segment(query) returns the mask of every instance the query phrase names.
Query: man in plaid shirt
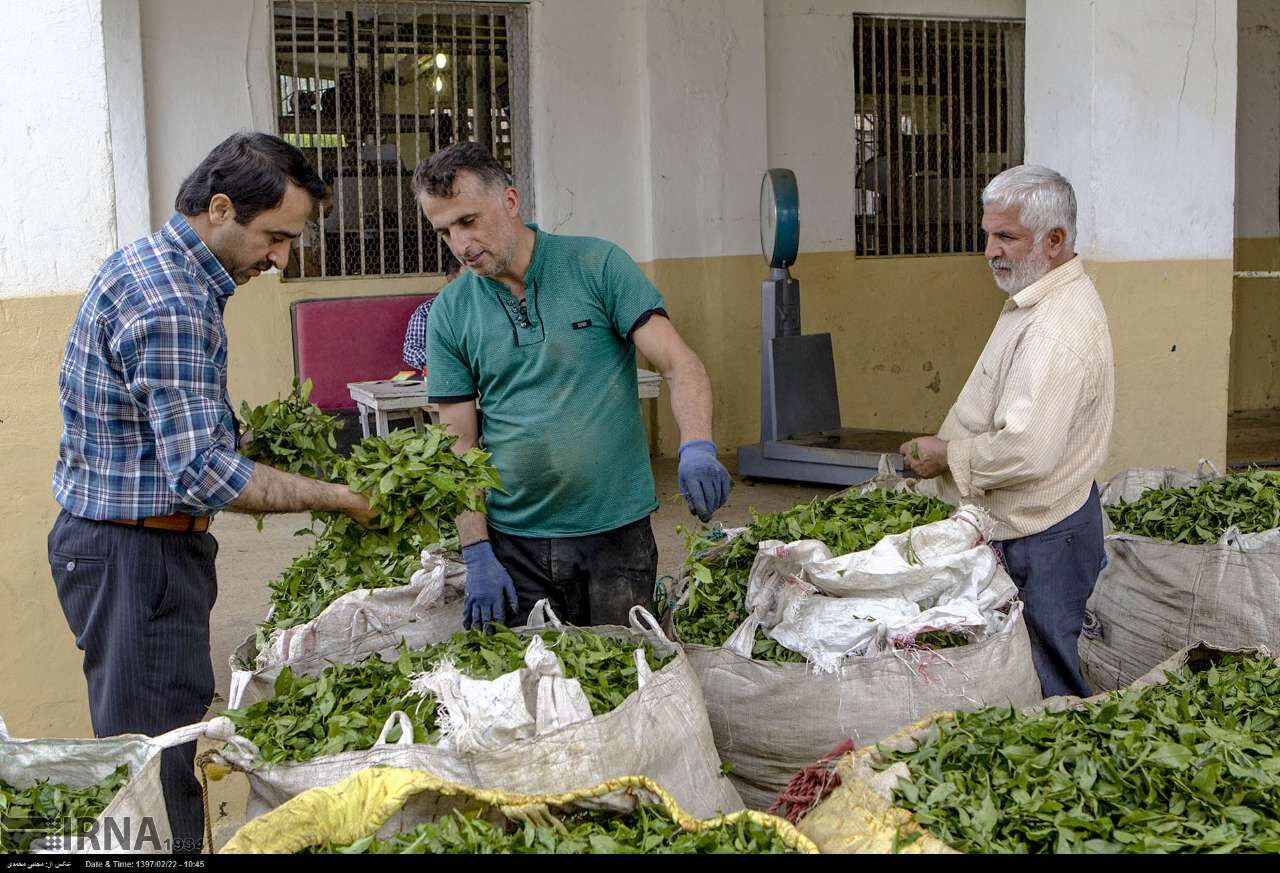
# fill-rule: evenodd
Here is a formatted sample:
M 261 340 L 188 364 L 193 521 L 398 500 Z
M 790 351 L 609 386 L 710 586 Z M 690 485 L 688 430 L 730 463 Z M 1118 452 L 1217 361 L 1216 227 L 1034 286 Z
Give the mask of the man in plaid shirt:
M 362 523 L 372 520 L 367 499 L 347 488 L 258 465 L 238 453 L 235 421 L 227 391 L 227 342 L 222 313 L 235 288 L 272 267 L 285 268 L 291 245 L 325 193 L 325 185 L 298 150 L 273 135 L 239 132 L 218 145 L 180 186 L 175 213 L 159 232 L 124 247 L 108 258 L 90 284 L 71 330 L 59 376 L 63 428 L 52 488 L 62 509 L 49 536 L 49 559 L 61 605 L 82 651 L 95 735 L 156 734 L 202 719 L 213 697 L 214 679 L 209 646 L 209 616 L 216 597 L 216 540 L 207 532 L 210 518 L 221 509 L 250 513 L 326 510 L 345 512 Z M 163 753 L 162 777 L 175 850 L 199 851 L 202 830 L 202 796 L 193 772 L 194 743 Z

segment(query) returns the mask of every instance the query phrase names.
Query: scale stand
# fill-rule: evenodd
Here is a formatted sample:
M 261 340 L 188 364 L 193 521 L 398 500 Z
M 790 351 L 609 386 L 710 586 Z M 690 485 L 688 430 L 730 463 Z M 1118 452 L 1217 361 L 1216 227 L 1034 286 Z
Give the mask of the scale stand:
M 765 258 L 770 264 L 770 274 L 761 287 L 761 442 L 738 448 L 739 475 L 750 478 L 779 479 L 847 486 L 865 482 L 878 474 L 883 457 L 899 476 L 907 469 L 898 448 L 919 434 L 841 427 L 831 334 L 801 334 L 800 283 L 788 273 L 798 250 L 798 200 L 794 173 L 774 168 L 765 174 L 761 192 L 761 235 Z

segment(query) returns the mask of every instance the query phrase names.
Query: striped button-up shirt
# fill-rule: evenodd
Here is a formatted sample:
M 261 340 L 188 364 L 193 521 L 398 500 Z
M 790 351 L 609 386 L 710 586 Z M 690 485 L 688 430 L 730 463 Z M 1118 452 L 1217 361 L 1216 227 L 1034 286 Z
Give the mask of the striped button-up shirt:
M 988 343 L 937 436 L 946 441 L 949 470 L 939 478 L 940 494 L 952 502 L 972 502 L 986 507 L 997 521 L 995 538 L 1006 539 L 1034 534 L 1049 528 L 1083 506 L 1106 455 L 1113 419 L 1115 398 L 1113 353 L 1104 307 L 1078 256 L 1011 297 L 1005 304 Z
M 176 213 L 159 232 L 126 246 L 108 258 L 90 284 L 71 330 L 59 376 L 63 428 L 52 486 L 57 501 L 71 514 L 96 520 L 133 519 L 173 513 L 210 514 L 232 502 L 243 491 L 252 475 L 253 463 L 237 453 L 235 421 L 227 394 L 227 344 L 222 311 L 236 284 L 188 223 Z

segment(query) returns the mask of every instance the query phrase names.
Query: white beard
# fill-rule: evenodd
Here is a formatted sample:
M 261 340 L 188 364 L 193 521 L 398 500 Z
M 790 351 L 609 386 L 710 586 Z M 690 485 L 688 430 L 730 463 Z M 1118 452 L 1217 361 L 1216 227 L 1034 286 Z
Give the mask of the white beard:
M 993 278 L 1000 289 L 1011 296 L 1019 292 L 1040 279 L 1050 271 L 1049 259 L 1037 245 L 1027 256 L 1018 261 L 1002 258 L 993 259 L 989 262 L 993 272 Z M 996 271 L 997 267 L 1008 268 L 1010 272 L 1002 278 Z

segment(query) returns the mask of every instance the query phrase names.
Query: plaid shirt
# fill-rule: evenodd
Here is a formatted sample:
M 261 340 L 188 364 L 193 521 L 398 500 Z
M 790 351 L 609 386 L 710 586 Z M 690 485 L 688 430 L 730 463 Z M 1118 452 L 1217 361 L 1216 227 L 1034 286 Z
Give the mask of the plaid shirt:
M 411 315 L 406 332 L 402 354 L 402 359 L 414 369 L 421 370 L 426 364 L 426 353 L 428 313 L 436 297 L 431 297 L 418 306 Z
M 236 425 L 226 388 L 227 340 L 223 323 L 224 304 L 236 288 L 233 280 L 182 216 L 175 214 L 160 231 L 121 249 L 108 258 L 90 284 L 71 330 L 59 376 L 63 430 L 53 480 L 53 495 L 69 513 L 94 520 L 131 519 L 181 512 L 208 515 L 228 505 L 245 489 L 255 466 L 237 452 Z

